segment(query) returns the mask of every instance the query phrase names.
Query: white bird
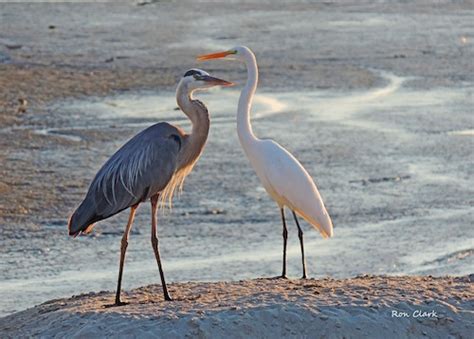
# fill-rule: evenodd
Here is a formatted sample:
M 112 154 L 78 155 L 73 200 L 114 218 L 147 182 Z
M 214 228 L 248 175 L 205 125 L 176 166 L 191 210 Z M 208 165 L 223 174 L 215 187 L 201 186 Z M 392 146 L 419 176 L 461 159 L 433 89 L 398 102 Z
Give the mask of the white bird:
M 287 230 L 284 211 L 285 206 L 291 210 L 297 225 L 302 257 L 303 278 L 307 278 L 304 251 L 303 232 L 299 224 L 297 214 L 303 218 L 321 233 L 324 238 L 333 237 L 333 225 L 319 192 L 312 178 L 298 160 L 289 152 L 275 141 L 268 139 L 259 139 L 254 135 L 250 121 L 250 111 L 258 80 L 258 68 L 254 53 L 248 48 L 244 46 L 239 46 L 227 51 L 198 56 L 199 61 L 222 58 L 244 62 L 247 66 L 248 78 L 245 86 L 240 95 L 237 114 L 237 130 L 240 142 L 245 153 L 266 191 L 277 204 L 280 209 L 283 226 L 283 268 L 281 277 L 286 279 L 286 264 Z

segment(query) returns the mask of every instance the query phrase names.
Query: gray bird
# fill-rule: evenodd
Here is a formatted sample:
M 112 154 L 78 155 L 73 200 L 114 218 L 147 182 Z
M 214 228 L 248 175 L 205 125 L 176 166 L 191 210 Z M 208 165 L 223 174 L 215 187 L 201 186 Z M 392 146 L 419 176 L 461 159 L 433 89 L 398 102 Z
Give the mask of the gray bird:
M 121 284 L 125 255 L 128 244 L 128 239 L 136 210 L 140 203 L 150 199 L 152 208 L 151 241 L 158 266 L 165 300 L 171 300 L 166 284 L 159 253 L 157 231 L 157 209 L 160 202 L 171 201 L 174 192 L 177 188 L 181 189 L 186 176 L 190 173 L 202 152 L 208 136 L 210 122 L 208 110 L 202 102 L 193 98 L 193 92 L 216 86 L 232 86 L 231 82 L 212 77 L 207 72 L 197 69 L 191 69 L 185 73 L 178 85 L 176 93 L 178 105 L 191 121 L 192 129 L 190 134 L 185 133 L 182 129 L 165 122 L 158 123 L 138 133 L 117 151 L 100 169 L 91 183 L 85 198 L 70 218 L 68 223 L 69 235 L 74 236 L 91 232 L 96 222 L 110 217 L 130 207 L 130 214 L 121 243 L 121 250 L 119 272 L 115 302 L 116 306 L 126 304 L 120 301 Z

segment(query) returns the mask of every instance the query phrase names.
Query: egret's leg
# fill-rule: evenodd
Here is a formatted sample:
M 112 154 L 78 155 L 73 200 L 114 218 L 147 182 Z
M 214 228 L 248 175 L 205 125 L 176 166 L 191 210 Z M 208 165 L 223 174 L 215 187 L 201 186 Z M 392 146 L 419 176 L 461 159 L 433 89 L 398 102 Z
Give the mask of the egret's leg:
M 298 235 L 300 242 L 301 252 L 302 256 L 302 260 L 303 274 L 302 278 L 305 279 L 307 278 L 306 271 L 306 264 L 304 251 L 303 232 L 300 226 L 295 212 L 293 211 L 292 211 L 294 218 L 295 221 L 298 228 Z
M 170 301 L 172 300 L 168 292 L 162 267 L 158 245 L 157 228 L 157 213 L 158 201 L 159 195 L 156 195 L 152 197 L 151 196 L 152 216 L 151 242 L 154 252 L 158 266 L 159 271 L 165 300 Z
M 126 303 L 122 303 L 120 299 L 121 287 L 124 263 L 126 251 L 128 245 L 128 241 L 129 235 L 133 222 L 136 210 L 139 205 L 135 205 L 130 208 L 130 212 L 128 222 L 121 241 L 121 251 L 119 271 L 115 303 L 116 306 L 124 305 Z
M 287 244 L 288 232 L 286 224 L 285 216 L 284 212 L 284 208 L 285 207 L 281 208 L 281 215 L 283 227 L 283 234 L 282 232 L 283 238 L 283 266 L 281 278 L 286 278 L 286 266 L 287 248 Z

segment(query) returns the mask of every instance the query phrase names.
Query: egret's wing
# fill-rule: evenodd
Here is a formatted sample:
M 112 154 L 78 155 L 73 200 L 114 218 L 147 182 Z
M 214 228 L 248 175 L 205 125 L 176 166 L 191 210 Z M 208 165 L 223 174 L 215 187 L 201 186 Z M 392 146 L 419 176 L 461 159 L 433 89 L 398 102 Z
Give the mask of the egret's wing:
M 332 223 L 316 185 L 311 177 L 302 165 L 294 156 L 276 142 L 269 140 L 264 141 L 265 154 L 269 155 L 265 169 L 265 175 L 273 190 L 286 201 L 287 205 L 320 231 L 323 236 L 332 236 Z

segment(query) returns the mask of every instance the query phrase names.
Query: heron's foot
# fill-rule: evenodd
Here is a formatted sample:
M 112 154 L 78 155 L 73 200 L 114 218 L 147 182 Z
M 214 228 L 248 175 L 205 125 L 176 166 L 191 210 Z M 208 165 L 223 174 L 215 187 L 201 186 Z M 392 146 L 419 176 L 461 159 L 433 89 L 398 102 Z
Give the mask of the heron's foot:
M 120 301 L 116 301 L 114 304 L 110 304 L 103 306 L 106 308 L 117 307 L 124 306 L 129 304 L 129 302 L 123 302 L 119 300 Z
M 165 301 L 173 301 L 173 300 L 169 295 L 165 295 L 164 298 Z
M 304 275 L 300 278 L 304 280 L 309 279 L 305 273 Z

